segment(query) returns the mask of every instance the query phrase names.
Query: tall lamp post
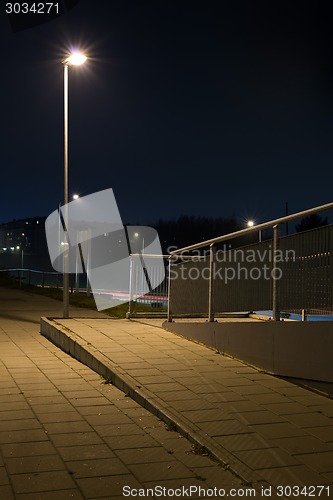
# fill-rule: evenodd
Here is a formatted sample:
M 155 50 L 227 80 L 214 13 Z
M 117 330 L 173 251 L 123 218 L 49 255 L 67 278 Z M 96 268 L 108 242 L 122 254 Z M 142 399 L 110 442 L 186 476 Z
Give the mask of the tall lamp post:
M 253 220 L 249 220 L 247 223 L 248 228 L 249 227 L 251 227 L 255 226 L 255 222 Z M 258 234 L 258 241 L 261 242 L 262 240 L 262 233 L 261 229 L 259 229 Z
M 63 195 L 64 203 L 64 211 L 63 215 L 64 223 L 64 243 L 66 246 L 64 253 L 63 272 L 63 318 L 69 318 L 69 256 L 68 227 L 68 70 L 69 66 L 76 66 L 81 65 L 86 61 L 87 57 L 79 52 L 73 52 L 63 61 L 64 69 L 64 197 Z
M 142 247 L 139 251 L 139 253 L 140 253 L 144 254 L 145 252 L 145 241 L 143 236 L 142 239 Z M 139 238 L 140 236 L 141 235 L 137 232 L 135 232 L 134 235 L 135 238 Z M 140 242 L 139 243 L 140 245 Z

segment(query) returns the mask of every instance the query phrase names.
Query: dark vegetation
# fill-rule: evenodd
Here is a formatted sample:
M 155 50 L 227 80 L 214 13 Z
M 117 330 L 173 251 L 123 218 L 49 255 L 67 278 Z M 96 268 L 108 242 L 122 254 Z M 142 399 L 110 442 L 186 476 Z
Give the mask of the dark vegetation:
M 176 219 L 166 220 L 160 219 L 154 227 L 158 231 L 163 253 L 169 253 L 168 250 L 172 250 L 207 240 L 242 229 L 235 217 L 220 217 L 216 218 L 189 216 L 183 215 Z
M 301 219 L 300 223 L 295 226 L 296 231 L 299 232 L 305 231 L 321 227 L 328 225 L 328 218 L 326 217 L 324 218 L 317 214 L 313 214 L 313 215 L 308 216 Z

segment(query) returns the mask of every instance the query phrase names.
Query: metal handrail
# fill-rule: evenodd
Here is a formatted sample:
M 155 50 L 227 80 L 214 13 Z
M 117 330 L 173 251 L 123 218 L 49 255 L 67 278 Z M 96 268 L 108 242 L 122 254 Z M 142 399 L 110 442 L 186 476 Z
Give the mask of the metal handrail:
M 214 288 L 213 271 L 215 263 L 215 244 L 230 240 L 248 234 L 270 228 L 274 227 L 274 233 L 273 244 L 274 248 L 273 257 L 273 269 L 278 269 L 278 264 L 277 257 L 279 246 L 279 224 L 285 223 L 293 220 L 311 215 L 326 210 L 333 209 L 333 202 L 322 205 L 286 216 L 250 227 L 234 232 L 175 250 L 170 252 L 171 256 L 176 256 L 183 253 L 209 246 L 210 248 L 209 266 L 210 270 L 209 280 L 208 305 L 208 319 L 210 322 L 214 321 Z M 279 283 L 278 279 L 273 278 L 272 295 L 272 300 L 273 318 L 276 322 L 280 320 L 279 289 Z M 172 321 L 171 288 L 171 259 L 170 262 L 169 272 L 168 303 L 168 321 Z
M 130 254 L 130 257 L 137 257 L 152 258 L 161 259 L 159 258 L 168 259 L 172 259 L 172 258 L 176 259 L 177 257 L 176 255 L 166 254 L 151 254 L 141 253 L 138 253 L 134 254 Z M 196 255 L 182 255 L 181 257 L 182 259 L 197 260 L 204 260 L 206 256 Z
M 61 274 L 61 273 L 53 271 L 44 271 L 36 270 L 28 268 L 2 268 L 4 269 L 0 269 L 0 272 L 5 272 L 24 271 L 28 271 L 34 273 L 44 274 L 57 275 Z
M 201 248 L 232 239 L 251 233 L 270 228 L 278 225 L 284 223 L 300 218 L 308 216 L 323 211 L 333 209 L 333 202 L 323 205 L 319 206 L 286 216 L 263 223 L 221 236 L 175 250 L 170 252 L 171 255 L 176 255 L 181 253 L 185 251 L 189 251 Z

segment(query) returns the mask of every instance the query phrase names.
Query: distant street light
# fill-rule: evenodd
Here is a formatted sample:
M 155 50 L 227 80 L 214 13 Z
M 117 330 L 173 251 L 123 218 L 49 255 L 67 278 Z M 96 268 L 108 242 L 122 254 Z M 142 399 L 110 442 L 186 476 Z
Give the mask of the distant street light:
M 143 235 L 142 238 L 142 249 L 140 249 L 139 253 L 140 253 L 144 254 L 145 248 L 145 241 Z M 137 232 L 135 232 L 134 235 L 135 238 L 139 238 L 140 236 L 141 235 Z
M 255 226 L 255 222 L 253 220 L 249 220 L 247 223 L 248 228 L 249 227 L 253 227 Z M 261 242 L 262 240 L 262 231 L 260 228 L 258 231 L 258 241 Z
M 88 59 L 85 55 L 79 52 L 73 52 L 63 61 L 64 69 L 64 215 L 63 213 L 64 221 L 64 232 L 65 246 L 67 243 L 67 247 L 64 252 L 63 280 L 63 318 L 69 318 L 69 260 L 68 229 L 68 150 L 68 67 L 81 65 Z

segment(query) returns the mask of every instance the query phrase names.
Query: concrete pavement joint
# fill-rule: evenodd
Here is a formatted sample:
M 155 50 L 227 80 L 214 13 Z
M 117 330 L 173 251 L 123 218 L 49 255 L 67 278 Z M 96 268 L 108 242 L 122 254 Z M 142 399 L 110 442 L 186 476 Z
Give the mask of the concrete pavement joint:
M 129 375 L 124 373 L 119 366 L 104 356 L 99 350 L 94 348 L 92 345 L 76 335 L 73 331 L 51 318 L 42 317 L 40 322 L 41 328 L 41 334 L 68 354 L 84 364 L 109 381 L 116 387 L 126 394 L 143 407 L 169 425 L 195 445 L 208 451 L 211 456 L 220 463 L 224 470 L 227 470 L 244 483 L 244 485 L 252 486 L 259 481 L 254 471 L 250 470 L 245 464 L 241 463 L 241 468 L 246 470 L 242 473 L 237 471 L 238 459 L 226 450 L 221 451 L 214 443 L 212 439 L 199 429 L 192 423 L 192 428 L 183 419 L 176 410 L 170 412 L 164 405 L 162 401 L 148 390 L 138 386 L 135 380 Z M 225 457 L 228 456 L 230 463 L 226 462 Z
M 134 488 L 153 487 L 157 485 L 196 485 L 208 488 L 221 486 L 225 488 L 242 487 L 241 481 L 215 461 L 200 456 L 188 440 L 178 434 L 172 426 L 167 427 L 164 423 L 121 392 L 117 387 L 105 384 L 104 378 L 57 347 L 39 333 L 40 316 L 57 318 L 61 325 L 61 312 L 58 302 L 38 296 L 31 296 L 20 291 L 13 292 L 0 287 L 1 347 L 1 385 L 0 390 L 2 430 L 0 448 L 2 474 L 5 466 L 9 476 L 6 486 L 0 486 L 0 499 L 29 498 L 112 498 L 121 498 L 122 486 L 128 485 Z M 156 374 L 159 378 L 155 382 L 163 382 L 161 375 L 162 365 L 156 371 L 149 367 L 156 353 L 159 363 L 164 355 L 164 349 L 152 330 L 154 338 L 148 338 L 144 329 L 138 336 L 125 331 L 131 323 L 113 322 L 105 318 L 96 317 L 93 310 L 90 319 L 83 318 L 81 310 L 74 310 L 76 319 L 62 322 L 86 342 L 93 357 L 99 350 L 115 364 L 119 375 L 124 371 L 136 380 L 137 391 L 142 397 L 142 386 L 162 397 L 168 393 L 159 393 L 159 386 L 148 385 Z M 67 350 L 80 350 L 74 336 L 71 340 L 60 338 Z M 23 302 L 18 316 L 9 317 L 8 312 L 12 306 L 16 311 L 16 299 Z M 94 324 L 94 319 L 104 319 L 106 330 L 105 334 L 101 331 L 102 323 Z M 153 398 L 145 405 L 154 404 Z M 2 301 L 2 295 L 11 302 Z M 164 407 L 169 407 L 166 397 Z M 109 334 L 115 333 L 114 341 Z M 164 376 L 166 384 L 169 377 Z

